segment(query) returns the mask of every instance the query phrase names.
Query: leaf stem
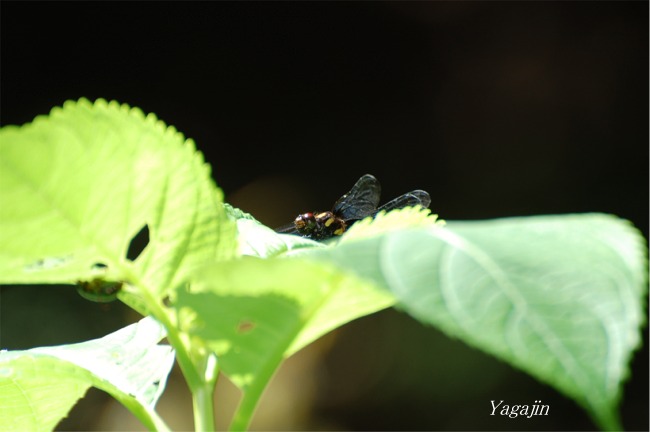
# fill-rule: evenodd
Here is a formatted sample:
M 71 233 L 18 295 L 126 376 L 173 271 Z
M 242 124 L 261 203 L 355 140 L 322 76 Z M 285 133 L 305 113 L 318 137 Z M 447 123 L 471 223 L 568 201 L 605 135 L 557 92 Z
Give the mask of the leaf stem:
M 213 400 L 214 386 L 207 383 L 205 385 L 192 391 L 193 404 L 194 422 L 196 431 L 214 431 L 214 419 Z
M 219 369 L 216 355 L 211 352 L 202 352 L 202 357 L 197 365 L 202 373 L 202 384 L 192 390 L 195 430 L 200 431 L 213 431 L 215 423 L 214 420 L 214 412 L 213 405 L 214 391 L 219 372 Z
M 245 431 L 248 427 L 258 403 L 263 393 L 282 360 L 281 354 L 279 357 L 268 362 L 266 366 L 260 370 L 258 374 L 250 384 L 243 389 L 243 395 L 232 419 L 229 429 L 231 431 Z
M 161 321 L 167 329 L 167 338 L 176 351 L 176 357 L 192 395 L 195 431 L 215 431 L 214 422 L 213 397 L 218 371 L 215 354 L 207 352 L 193 352 L 189 343 L 185 343 L 177 328 L 173 326 L 166 314 L 162 313 Z M 154 316 L 158 319 L 159 315 L 154 312 Z
M 218 367 L 215 354 L 199 348 L 193 351 L 190 342 L 185 343 L 181 334 L 176 327 L 174 327 L 163 310 L 161 320 L 167 329 L 167 338 L 176 351 L 176 357 L 192 395 L 195 430 L 202 432 L 215 430 L 213 402 L 214 391 L 218 375 Z M 154 316 L 158 319 L 159 315 L 154 312 Z
M 243 394 L 239 405 L 234 415 L 229 428 L 230 431 L 245 431 L 248 427 L 265 386 L 262 386 L 262 388 L 255 391 L 252 387 L 246 390 Z
M 190 341 L 184 339 L 182 334 L 172 321 L 168 313 L 136 276 L 132 275 L 132 283 L 140 288 L 139 292 L 152 316 L 160 322 L 167 330 L 167 338 L 170 344 L 174 348 L 177 360 L 192 395 L 195 426 L 195 431 L 214 431 L 214 424 L 213 395 L 218 373 L 218 368 L 215 354 L 200 349 L 192 350 Z

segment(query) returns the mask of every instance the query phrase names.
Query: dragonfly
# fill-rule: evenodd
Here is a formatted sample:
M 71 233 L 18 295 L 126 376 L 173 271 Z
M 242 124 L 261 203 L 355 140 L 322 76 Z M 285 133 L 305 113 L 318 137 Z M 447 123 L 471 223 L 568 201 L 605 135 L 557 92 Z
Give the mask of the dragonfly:
M 357 221 L 369 217 L 373 217 L 381 211 L 388 211 L 405 207 L 419 205 L 425 208 L 429 207 L 431 200 L 429 194 L 423 190 L 415 190 L 404 194 L 379 207 L 381 188 L 379 181 L 373 175 L 367 174 L 359 179 L 349 191 L 337 200 L 330 211 L 300 213 L 291 224 L 278 228 L 275 232 L 297 235 L 314 240 L 324 240 L 341 235 L 352 225 Z

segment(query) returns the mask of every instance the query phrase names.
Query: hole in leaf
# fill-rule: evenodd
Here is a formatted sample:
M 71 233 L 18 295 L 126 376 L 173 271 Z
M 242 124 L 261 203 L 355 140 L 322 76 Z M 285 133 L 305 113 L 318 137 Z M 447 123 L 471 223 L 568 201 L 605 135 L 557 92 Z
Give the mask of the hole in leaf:
M 165 296 L 162 300 L 164 306 L 169 307 L 171 307 L 171 300 L 169 296 Z
M 138 258 L 149 242 L 149 232 L 148 225 L 145 224 L 133 238 L 131 239 L 127 253 L 127 259 L 134 261 Z
M 92 270 L 105 270 L 107 267 L 107 265 L 103 263 L 97 262 L 98 263 L 94 263 L 91 267 Z

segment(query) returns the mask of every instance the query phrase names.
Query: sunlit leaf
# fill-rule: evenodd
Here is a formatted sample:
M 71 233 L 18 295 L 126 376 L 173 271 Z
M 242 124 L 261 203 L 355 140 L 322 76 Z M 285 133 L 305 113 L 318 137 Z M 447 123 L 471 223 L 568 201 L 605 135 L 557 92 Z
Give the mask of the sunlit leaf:
M 91 385 L 107 392 L 121 402 L 148 427 L 165 430 L 166 426 L 154 411 L 154 406 L 165 388 L 166 380 L 174 361 L 174 353 L 170 346 L 156 345 L 165 334 L 163 328 L 151 317 L 99 339 L 77 344 L 38 348 L 22 351 L 4 351 L 0 353 L 0 422 L 3 430 L 15 431 L 38 430 L 52 430 Z
M 438 219 L 438 215 L 430 214 L 430 210 L 419 206 L 416 206 L 393 210 L 389 212 L 382 211 L 373 217 L 369 217 L 355 223 L 345 234 L 340 240 L 341 242 L 356 241 L 362 238 L 373 237 L 381 235 L 389 232 L 420 227 L 444 226 L 445 222 Z
M 341 242 L 336 248 L 313 251 L 314 258 L 328 260 L 391 291 L 398 298 L 401 307 L 420 321 L 432 324 L 447 333 L 500 358 L 553 386 L 582 405 L 602 428 L 619 429 L 617 409 L 623 381 L 629 373 L 629 365 L 633 350 L 640 345 L 640 327 L 644 321 L 644 299 L 647 292 L 646 278 L 647 264 L 642 236 L 627 222 L 609 215 L 586 214 L 579 215 L 530 217 L 477 222 L 450 222 L 446 228 L 405 230 L 357 241 Z
M 259 370 L 290 355 L 325 333 L 351 320 L 387 307 L 393 303 L 392 295 L 376 289 L 330 267 L 310 262 L 289 260 L 260 260 L 251 258 L 208 267 L 198 273 L 189 291 L 181 290 L 175 303 L 183 315 L 192 316 L 190 332 L 209 342 L 219 356 L 221 368 L 229 375 L 238 386 L 244 388 Z
M 5 205 L 0 206 L 0 283 L 68 283 L 100 277 L 115 281 L 136 279 L 150 289 L 164 289 L 179 283 L 193 267 L 209 261 L 232 256 L 235 251 L 233 226 L 228 222 L 221 204 L 221 194 L 211 181 L 209 168 L 190 140 L 152 115 L 145 116 L 140 110 L 100 100 L 93 104 L 83 99 L 78 102 L 67 102 L 64 106 L 21 127 L 7 126 L 0 131 L 0 199 Z M 134 263 L 125 257 L 132 238 L 147 226 L 149 233 L 149 244 Z

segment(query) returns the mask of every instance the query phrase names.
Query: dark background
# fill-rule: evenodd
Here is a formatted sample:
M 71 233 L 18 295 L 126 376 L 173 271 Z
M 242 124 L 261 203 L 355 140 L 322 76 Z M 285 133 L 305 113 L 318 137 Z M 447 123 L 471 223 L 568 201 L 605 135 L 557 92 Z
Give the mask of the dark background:
M 594 211 L 612 213 L 630 220 L 648 237 L 648 2 L 186 3 L 2 3 L 2 124 L 22 124 L 71 98 L 114 99 L 152 112 L 193 139 L 213 167 L 213 176 L 228 200 L 272 226 L 288 223 L 299 211 L 326 209 L 363 174 L 370 171 L 382 181 L 385 200 L 417 187 L 430 191 L 433 211 L 448 220 Z M 278 410 L 254 425 L 262 429 L 311 429 L 586 430 L 596 428 L 574 403 L 523 374 L 390 310 L 352 323 L 293 361 L 304 376 L 287 378 L 314 385 L 293 388 L 282 412 L 281 372 L 263 405 Z M 2 347 L 14 349 L 95 338 L 136 319 L 117 304 L 89 305 L 68 288 L 8 288 L 2 290 Z M 648 430 L 648 343 L 635 356 L 632 378 L 626 385 L 621 413 L 627 430 Z M 106 418 L 129 418 L 125 411 L 109 411 L 105 395 L 93 391 L 60 427 L 71 430 L 107 427 Z M 551 406 L 551 416 L 513 420 L 489 416 L 491 398 L 524 404 L 540 399 Z M 174 405 L 191 414 L 189 402 L 163 402 L 161 411 L 175 429 L 191 428 L 191 420 L 174 418 Z M 182 399 L 187 391 L 172 376 L 171 390 Z

